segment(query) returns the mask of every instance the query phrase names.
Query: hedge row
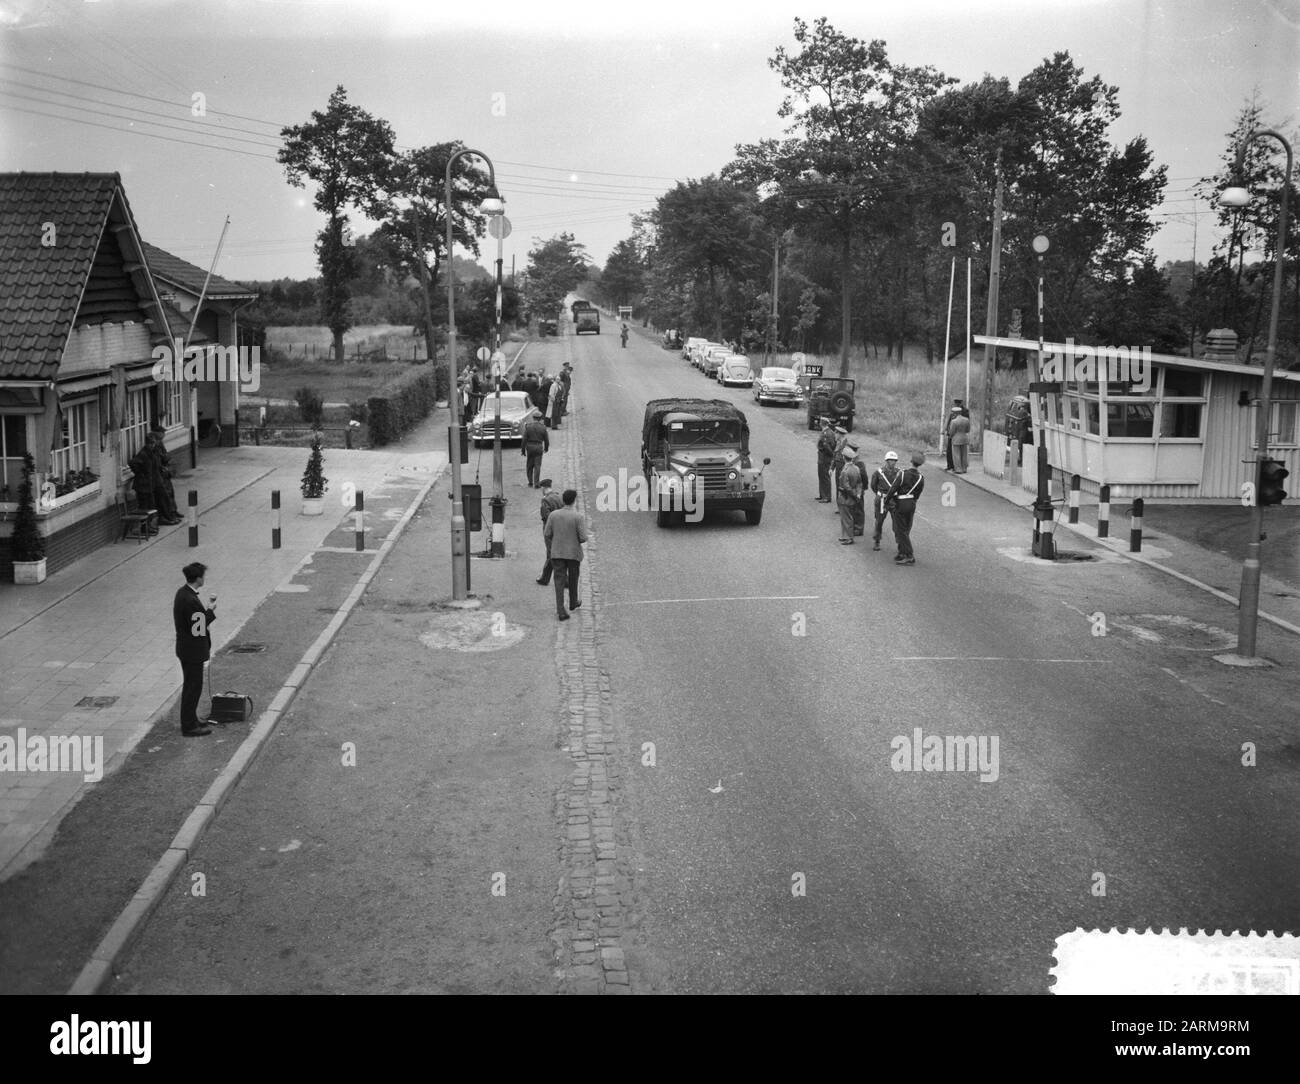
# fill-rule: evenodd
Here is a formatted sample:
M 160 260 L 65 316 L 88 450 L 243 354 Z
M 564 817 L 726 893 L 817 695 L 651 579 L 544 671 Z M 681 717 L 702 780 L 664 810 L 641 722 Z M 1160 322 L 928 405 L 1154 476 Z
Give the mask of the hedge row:
M 379 447 L 392 442 L 411 429 L 430 414 L 439 398 L 438 392 L 447 387 L 448 381 L 444 366 L 439 366 L 436 382 L 434 372 L 426 365 L 401 376 L 381 388 L 379 394 L 367 399 L 369 435 L 371 447 Z

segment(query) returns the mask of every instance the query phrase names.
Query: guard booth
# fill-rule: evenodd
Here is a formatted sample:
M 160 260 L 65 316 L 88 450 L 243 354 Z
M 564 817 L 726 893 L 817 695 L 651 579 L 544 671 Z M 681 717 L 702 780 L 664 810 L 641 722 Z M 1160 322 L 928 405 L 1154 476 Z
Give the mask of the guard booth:
M 1200 359 L 1141 350 L 1141 365 L 1130 364 L 1129 379 L 1109 379 L 1118 371 L 1110 361 L 1118 348 L 1086 348 L 1074 343 L 1045 342 L 1044 356 L 1075 357 L 1062 374 L 1046 373 L 1059 391 L 1029 393 L 1033 444 L 1045 443 L 1051 469 L 1067 476 L 1079 474 L 1083 491 L 1094 492 L 1109 484 L 1112 500 L 1138 498 L 1168 502 L 1240 501 L 1243 483 L 1251 481 L 1263 365 L 1237 361 L 1234 349 L 1213 341 Z M 1267 455 L 1282 462 L 1295 478 L 1300 470 L 1300 371 L 1274 371 Z M 1026 382 L 1044 379 L 1036 373 L 1039 345 L 1036 340 L 975 335 L 974 342 L 1022 352 L 1027 361 Z M 986 433 L 984 472 L 999 475 L 1003 467 L 994 450 L 1001 434 Z M 1077 360 L 1085 349 L 1096 353 L 1097 368 L 1090 371 Z M 1026 468 L 1021 479 L 1027 490 L 1035 488 L 1034 472 Z M 1014 403 L 1018 415 L 1026 404 Z
M 618 316 L 621 321 L 628 321 L 632 319 L 633 309 L 631 306 L 618 306 Z

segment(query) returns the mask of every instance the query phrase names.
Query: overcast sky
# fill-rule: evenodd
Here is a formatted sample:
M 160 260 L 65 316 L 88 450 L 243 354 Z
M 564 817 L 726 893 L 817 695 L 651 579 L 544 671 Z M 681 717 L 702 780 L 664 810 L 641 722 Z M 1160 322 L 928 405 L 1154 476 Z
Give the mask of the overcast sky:
M 1084 71 L 1118 87 L 1122 116 L 1110 133 L 1117 145 L 1143 133 L 1170 174 L 1155 247 L 1160 260 L 1192 257 L 1194 212 L 1200 211 L 1196 255 L 1204 261 L 1213 238 L 1211 216 L 1189 187 L 1216 168 L 1235 116 L 1255 90 L 1267 104 L 1266 120 L 1292 133 L 1300 116 L 1300 0 L 863 0 L 820 4 L 662 0 L 646 3 L 451 3 L 428 0 L 0 0 L 0 152 L 4 170 L 119 172 L 144 239 L 202 266 L 209 265 L 226 216 L 232 221 L 217 272 L 235 280 L 316 275 L 313 242 L 322 221 L 307 192 L 289 187 L 275 158 L 280 127 L 306 121 L 340 83 L 353 103 L 390 122 L 403 148 L 458 139 L 492 157 L 514 231 L 504 248 L 522 266 L 534 240 L 570 230 L 598 264 L 631 229 L 630 218 L 678 180 L 715 173 L 733 157 L 736 144 L 781 134 L 781 86 L 766 62 L 778 44 L 793 48 L 792 19 L 828 15 L 839 30 L 862 39 L 883 38 L 892 61 L 932 65 L 966 83 L 989 73 L 1016 81 L 1057 50 L 1068 50 Z M 191 116 L 193 95 L 205 95 L 207 116 Z

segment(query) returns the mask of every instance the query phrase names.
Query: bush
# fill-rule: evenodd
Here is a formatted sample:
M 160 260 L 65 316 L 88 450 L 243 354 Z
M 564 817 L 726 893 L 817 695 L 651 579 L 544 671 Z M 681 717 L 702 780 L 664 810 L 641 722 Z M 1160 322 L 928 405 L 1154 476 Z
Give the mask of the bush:
M 426 366 L 411 371 L 391 382 L 367 400 L 367 409 L 370 443 L 372 447 L 379 447 L 391 442 L 412 428 L 431 413 L 438 398 L 435 389 L 435 377 Z
M 301 419 L 314 427 L 319 427 L 322 423 L 324 407 L 324 399 L 312 388 L 304 386 L 296 391 L 294 397 L 297 403 Z
M 11 543 L 12 560 L 21 562 L 40 561 L 45 555 L 43 540 L 38 533 L 32 481 L 35 465 L 33 455 L 28 452 L 24 454 L 22 471 L 23 479 L 19 488 L 18 503 Z
M 322 498 L 327 488 L 327 480 L 323 472 L 323 457 L 320 437 L 317 433 L 312 441 L 310 456 L 301 483 L 300 487 L 303 498 Z
M 449 370 L 446 364 L 435 365 L 434 374 L 434 388 L 436 401 L 441 402 L 449 401 L 451 384 Z
M 349 418 L 365 424 L 368 419 L 368 404 L 366 400 L 361 400 L 348 403 Z

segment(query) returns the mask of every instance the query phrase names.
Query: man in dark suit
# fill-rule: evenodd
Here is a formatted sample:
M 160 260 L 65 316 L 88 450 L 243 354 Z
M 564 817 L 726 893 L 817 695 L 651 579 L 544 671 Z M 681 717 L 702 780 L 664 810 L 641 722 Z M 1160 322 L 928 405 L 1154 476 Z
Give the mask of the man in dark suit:
M 565 610 L 564 597 L 567 588 L 570 610 L 579 608 L 581 604 L 577 597 L 580 566 L 583 556 L 582 544 L 587 541 L 587 529 L 575 506 L 577 491 L 567 488 L 562 495 L 563 506 L 550 513 L 546 520 L 544 536 L 550 550 L 550 560 L 553 568 L 558 620 L 569 620 L 570 614 Z
M 211 733 L 211 729 L 198 719 L 197 710 L 202 693 L 204 667 L 210 656 L 211 646 L 210 625 L 215 619 L 215 594 L 206 605 L 200 593 L 205 581 L 206 566 L 198 561 L 184 567 L 185 585 L 178 589 L 174 599 L 173 612 L 176 640 L 175 650 L 182 667 L 183 685 L 181 704 L 181 728 L 184 736 L 204 736 Z
M 551 513 L 559 509 L 563 504 L 561 495 L 552 489 L 552 480 L 548 478 L 540 482 L 543 493 L 540 505 L 540 513 L 543 530 Z M 536 582 L 541 585 L 550 585 L 553 569 L 549 542 L 546 542 L 546 561 L 541 575 Z

